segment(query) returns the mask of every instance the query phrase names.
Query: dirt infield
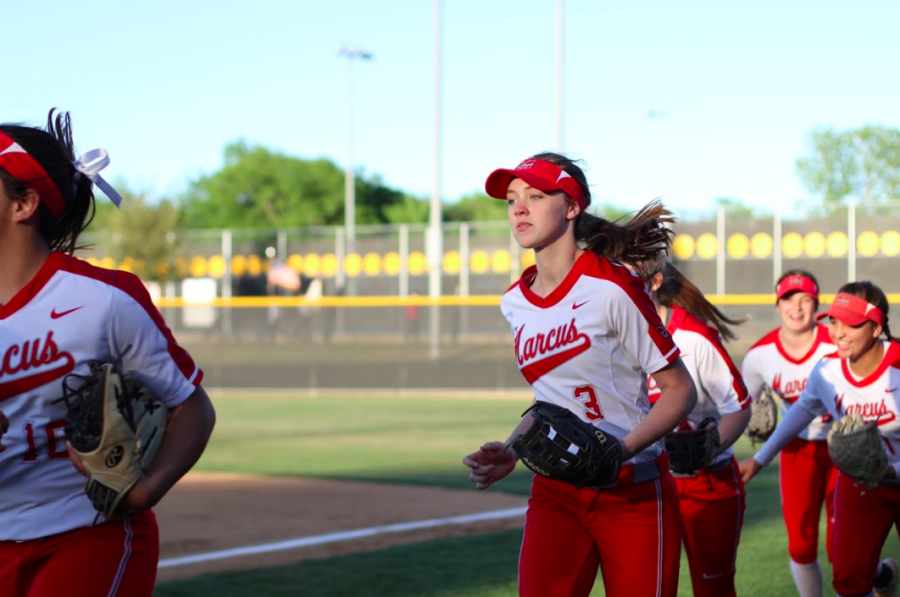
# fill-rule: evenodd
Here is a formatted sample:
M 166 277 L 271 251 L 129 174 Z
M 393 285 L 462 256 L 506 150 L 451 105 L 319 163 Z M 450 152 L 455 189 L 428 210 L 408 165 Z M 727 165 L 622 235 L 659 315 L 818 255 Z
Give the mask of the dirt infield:
M 159 521 L 162 560 L 226 549 L 237 548 L 377 526 L 486 512 L 526 506 L 526 498 L 491 492 L 461 491 L 411 486 L 195 472 L 188 475 L 172 490 L 155 510 Z M 326 557 L 445 536 L 479 533 L 522 527 L 523 517 L 517 517 L 380 535 L 256 555 L 250 555 L 160 569 L 158 580 L 167 580 L 212 572 L 284 564 L 304 559 Z

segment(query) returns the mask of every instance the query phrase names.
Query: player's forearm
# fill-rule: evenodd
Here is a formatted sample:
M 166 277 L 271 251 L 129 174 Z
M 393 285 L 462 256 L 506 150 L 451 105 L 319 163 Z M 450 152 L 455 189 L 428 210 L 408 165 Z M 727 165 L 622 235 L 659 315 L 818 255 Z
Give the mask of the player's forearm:
M 672 431 L 693 409 L 697 401 L 696 389 L 692 379 L 679 359 L 676 366 L 671 366 L 662 372 L 657 372 L 654 377 L 661 391 L 660 397 L 648 414 L 622 441 L 624 453 L 622 459 L 629 459 Z
M 196 391 L 182 404 L 171 420 L 159 449 L 150 468 L 146 474 L 146 480 L 151 490 L 149 507 L 155 505 L 183 475 L 187 473 L 199 459 L 205 449 L 215 424 L 215 411 L 208 396 L 202 387 L 198 387 Z
M 776 427 L 775 431 L 753 458 L 760 465 L 767 466 L 781 450 L 785 447 L 804 429 L 817 417 L 804 407 L 801 402 L 797 402 L 790 408 L 780 424 Z
M 723 451 L 737 441 L 746 428 L 750 420 L 752 412 L 748 407 L 740 411 L 723 415 L 718 427 L 719 435 L 719 450 Z
M 523 416 L 506 441 L 507 451 L 515 454 L 514 450 L 511 446 L 512 441 L 519 435 L 523 434 L 527 430 L 529 429 L 535 419 L 530 412 Z M 536 398 L 532 402 L 532 406 L 536 403 Z

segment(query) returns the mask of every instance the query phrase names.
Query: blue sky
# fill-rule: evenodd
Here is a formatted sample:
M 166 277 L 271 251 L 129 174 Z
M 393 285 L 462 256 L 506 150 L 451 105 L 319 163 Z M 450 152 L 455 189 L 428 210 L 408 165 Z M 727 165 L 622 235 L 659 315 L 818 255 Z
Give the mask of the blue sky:
M 379 174 L 387 184 L 426 198 L 434 186 L 434 13 L 432 0 L 315 2 L 170 0 L 140 3 L 103 0 L 80 4 L 47 0 L 34 3 L 17 2 L 4 8 L 1 120 L 40 123 L 52 105 L 72 111 L 78 149 L 107 148 L 113 161 L 106 173 L 156 197 L 178 195 L 192 179 L 221 167 L 223 146 L 240 139 L 305 158 L 324 156 L 344 166 L 348 155 L 348 61 L 335 54 L 336 45 L 353 44 L 375 53 L 374 61 L 354 64 L 356 165 L 367 174 Z M 897 24 L 900 20 L 900 4 L 895 1 L 631 1 L 565 0 L 565 152 L 585 160 L 595 199 L 635 208 L 657 194 L 682 213 L 711 207 L 715 197 L 726 196 L 764 207 L 791 206 L 808 196 L 795 175 L 794 160 L 806 151 L 807 135 L 815 127 L 900 126 Z M 492 168 L 512 166 L 528 154 L 556 148 L 555 0 L 443 0 L 443 150 L 441 188 L 447 202 L 480 188 Z M 664 114 L 651 120 L 649 109 Z

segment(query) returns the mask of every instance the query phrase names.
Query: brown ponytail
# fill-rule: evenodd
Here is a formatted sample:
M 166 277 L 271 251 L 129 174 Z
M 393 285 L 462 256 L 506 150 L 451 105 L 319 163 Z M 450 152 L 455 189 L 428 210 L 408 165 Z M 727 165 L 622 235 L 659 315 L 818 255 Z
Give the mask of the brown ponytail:
M 662 206 L 658 199 L 641 208 L 627 223 L 620 224 L 621 220 L 613 222 L 584 211 L 576 218 L 575 236 L 576 241 L 584 243 L 587 249 L 611 260 L 628 265 L 640 274 L 651 273 L 645 271 L 650 265 L 656 263 L 661 251 L 667 255 L 674 233 L 664 225 L 674 223 L 675 219 L 671 212 Z M 531 157 L 550 162 L 569 174 L 581 186 L 585 199 L 585 209 L 591 205 L 591 192 L 584 172 L 574 160 L 560 154 L 545 151 Z
M 630 266 L 640 275 L 646 279 L 659 269 L 658 261 L 668 253 L 674 232 L 664 225 L 674 223 L 675 219 L 670 211 L 664 207 L 658 199 L 641 208 L 627 223 L 619 224 L 620 220 L 613 222 L 585 213 L 576 228 L 576 239 L 585 241 L 588 249 L 611 260 Z
M 663 280 L 661 286 L 656 290 L 658 303 L 668 307 L 678 306 L 704 322 L 716 328 L 725 340 L 733 340 L 737 337 L 730 329 L 729 325 L 740 325 L 749 320 L 749 316 L 735 320 L 727 317 L 706 299 L 702 292 L 671 263 L 667 261 L 662 268 Z

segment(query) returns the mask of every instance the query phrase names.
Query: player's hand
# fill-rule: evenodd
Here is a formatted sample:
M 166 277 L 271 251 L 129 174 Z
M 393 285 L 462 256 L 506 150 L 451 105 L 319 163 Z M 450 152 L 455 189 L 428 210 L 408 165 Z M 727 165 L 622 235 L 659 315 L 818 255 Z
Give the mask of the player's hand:
M 156 495 L 158 492 L 145 476 L 137 482 L 126 494 L 117 506 L 116 511 L 126 513 L 148 508 L 155 506 L 159 499 Z M 67 448 L 69 459 L 78 472 L 84 476 L 89 478 L 89 474 L 80 457 L 68 441 Z
M 763 466 L 758 463 L 755 459 L 751 457 L 740 462 L 739 465 L 739 469 L 742 479 L 745 484 L 749 482 L 753 478 L 762 470 Z
M 513 471 L 518 461 L 518 457 L 513 449 L 502 442 L 495 441 L 486 443 L 477 451 L 464 457 L 462 463 L 471 469 L 469 480 L 476 484 L 476 488 L 480 490 L 487 489 L 490 485 L 506 476 Z
M 0 440 L 2 440 L 3 435 L 8 431 L 9 427 L 9 422 L 7 418 L 4 413 L 0 412 Z M 5 447 L 0 443 L 0 452 L 5 451 Z

